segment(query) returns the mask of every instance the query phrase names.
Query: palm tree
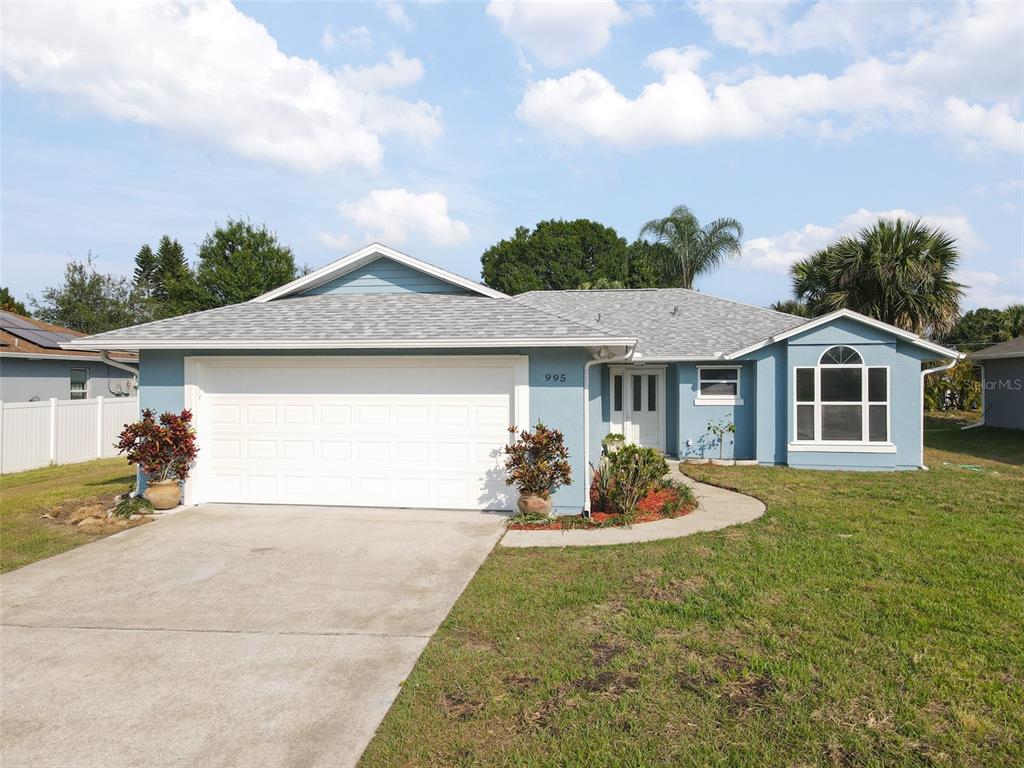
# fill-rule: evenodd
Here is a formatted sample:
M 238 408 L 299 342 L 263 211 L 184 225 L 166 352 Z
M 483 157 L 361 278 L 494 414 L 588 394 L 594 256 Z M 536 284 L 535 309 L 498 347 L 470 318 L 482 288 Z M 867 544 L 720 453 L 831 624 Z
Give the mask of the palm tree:
M 1003 318 L 1001 329 L 1007 341 L 1018 337 L 1024 335 L 1024 304 L 1014 304 L 1006 307 L 1002 314 Z
M 648 221 L 639 232 L 641 237 L 649 236 L 670 248 L 674 257 L 666 267 L 670 276 L 679 287 L 692 289 L 694 279 L 699 275 L 715 271 L 727 258 L 740 256 L 743 228 L 739 221 L 733 218 L 718 218 L 702 228 L 696 216 L 683 204 L 672 209 L 668 217 Z
M 793 315 L 801 317 L 810 317 L 806 304 L 796 299 L 786 299 L 777 301 L 771 304 L 769 308 L 774 311 Z
M 816 316 L 842 308 L 848 308 L 918 334 L 942 334 L 948 332 L 958 318 L 963 286 L 952 279 L 959 255 L 955 239 L 938 228 L 930 229 L 919 220 L 911 222 L 901 220 L 887 221 L 879 219 L 873 226 L 861 230 L 858 235 L 845 237 L 793 265 L 791 270 L 795 297 L 805 302 L 811 315 Z

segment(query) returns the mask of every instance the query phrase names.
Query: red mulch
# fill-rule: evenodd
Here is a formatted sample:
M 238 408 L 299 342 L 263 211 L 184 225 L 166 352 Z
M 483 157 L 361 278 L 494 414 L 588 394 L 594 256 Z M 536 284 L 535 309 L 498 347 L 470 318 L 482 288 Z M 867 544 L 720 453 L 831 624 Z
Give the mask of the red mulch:
M 592 509 L 589 520 L 580 516 L 567 516 L 556 518 L 548 522 L 536 524 L 514 523 L 507 526 L 511 530 L 544 530 L 585 529 L 589 527 L 595 527 L 620 516 Z M 676 492 L 670 489 L 652 491 L 638 504 L 636 516 L 632 522 L 637 524 L 671 518 L 663 513 L 665 505 L 676 498 Z M 695 502 L 680 507 L 675 517 L 689 514 L 696 506 Z M 575 524 L 568 526 L 563 524 L 570 520 Z

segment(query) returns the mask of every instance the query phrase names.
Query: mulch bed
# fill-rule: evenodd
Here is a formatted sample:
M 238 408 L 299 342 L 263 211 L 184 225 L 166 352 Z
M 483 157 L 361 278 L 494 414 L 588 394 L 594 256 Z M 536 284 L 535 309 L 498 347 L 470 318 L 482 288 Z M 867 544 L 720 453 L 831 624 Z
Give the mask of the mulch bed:
M 697 505 L 695 501 L 682 504 L 673 514 L 665 514 L 666 505 L 676 499 L 676 492 L 670 489 L 661 489 L 650 493 L 638 504 L 636 516 L 630 521 L 626 521 L 621 515 L 592 509 L 589 519 L 580 515 L 562 516 L 538 523 L 512 523 L 508 525 L 508 530 L 562 530 L 593 529 L 607 527 L 623 527 L 683 516 L 693 511 Z

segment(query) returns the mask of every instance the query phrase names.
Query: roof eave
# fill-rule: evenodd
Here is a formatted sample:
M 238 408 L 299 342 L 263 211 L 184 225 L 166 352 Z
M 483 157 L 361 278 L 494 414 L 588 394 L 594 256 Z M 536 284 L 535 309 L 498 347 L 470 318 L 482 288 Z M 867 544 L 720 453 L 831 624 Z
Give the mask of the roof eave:
M 137 351 L 149 349 L 261 349 L 284 350 L 315 349 L 391 349 L 474 348 L 556 347 L 634 346 L 638 340 L 634 338 L 608 336 L 604 337 L 524 337 L 499 339 L 487 338 L 421 339 L 393 340 L 345 339 L 313 340 L 181 340 L 177 339 L 161 340 L 85 340 L 63 346 L 67 349 Z

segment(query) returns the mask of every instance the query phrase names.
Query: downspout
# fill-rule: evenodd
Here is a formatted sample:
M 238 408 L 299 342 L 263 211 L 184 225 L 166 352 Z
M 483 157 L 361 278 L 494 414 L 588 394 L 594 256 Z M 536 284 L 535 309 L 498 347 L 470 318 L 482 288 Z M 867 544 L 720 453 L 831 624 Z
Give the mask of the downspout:
M 100 351 L 100 360 L 107 365 L 116 368 L 126 371 L 132 374 L 133 379 L 137 389 L 138 369 L 134 368 L 131 366 L 111 358 L 108 351 Z
M 925 378 L 929 374 L 948 370 L 955 366 L 959 360 L 963 359 L 964 355 L 961 356 L 944 365 L 926 369 L 921 372 L 921 392 L 920 425 L 919 429 L 920 439 L 920 453 L 921 461 L 919 468 L 925 470 L 929 469 L 924 463 L 924 400 Z
M 584 436 L 583 454 L 585 479 L 584 488 L 585 494 L 583 510 L 583 517 L 589 517 L 591 508 L 590 499 L 590 485 L 591 481 L 589 457 L 589 439 L 590 435 L 589 412 L 589 377 L 591 367 L 596 364 L 628 363 L 632 360 L 635 349 L 635 343 L 627 353 L 617 359 L 613 354 L 605 358 L 600 357 L 602 352 L 606 352 L 608 348 L 602 348 L 598 353 L 598 357 L 587 361 L 584 366 L 583 388 Z
M 961 427 L 961 431 L 964 431 L 984 426 L 986 418 L 986 399 L 985 394 L 986 390 L 985 381 L 985 367 L 983 362 L 977 365 L 980 371 L 981 397 L 980 407 L 981 411 L 981 417 L 979 421 L 975 423 Z

